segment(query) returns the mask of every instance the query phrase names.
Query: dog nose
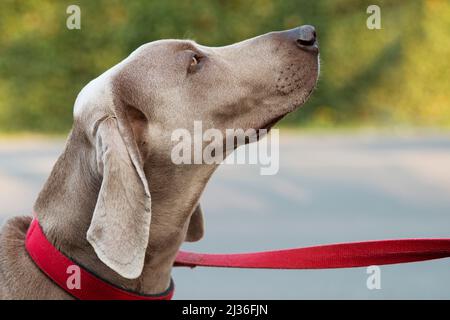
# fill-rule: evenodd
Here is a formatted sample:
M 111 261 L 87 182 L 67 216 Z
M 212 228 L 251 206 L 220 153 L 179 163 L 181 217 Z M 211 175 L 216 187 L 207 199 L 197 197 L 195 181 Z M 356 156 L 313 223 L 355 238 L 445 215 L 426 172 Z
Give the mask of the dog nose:
M 313 46 L 316 42 L 316 32 L 314 27 L 310 25 L 303 25 L 297 29 L 298 31 L 297 39 L 296 41 L 298 45 L 302 48 L 303 47 L 309 47 Z

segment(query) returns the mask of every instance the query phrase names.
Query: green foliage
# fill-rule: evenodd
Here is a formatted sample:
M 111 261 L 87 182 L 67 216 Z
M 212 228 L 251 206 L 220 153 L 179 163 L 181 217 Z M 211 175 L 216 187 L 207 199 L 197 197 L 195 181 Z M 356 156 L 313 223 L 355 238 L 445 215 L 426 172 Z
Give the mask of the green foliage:
M 376 1 L 381 8 L 382 30 L 370 30 L 366 28 L 366 8 L 374 1 L 354 0 L 325 1 L 275 0 L 160 1 L 90 0 L 78 1 L 30 0 L 19 1 L 3 0 L 0 6 L 0 131 L 33 131 L 58 132 L 68 130 L 72 121 L 72 106 L 77 94 L 86 83 L 122 59 L 141 44 L 160 38 L 191 38 L 202 44 L 214 46 L 228 44 L 274 30 L 285 29 L 308 23 L 317 26 L 321 48 L 321 80 L 313 97 L 301 110 L 290 115 L 284 122 L 291 125 L 306 124 L 325 126 L 356 124 L 405 124 L 423 126 L 450 126 L 450 2 L 445 0 Z M 81 30 L 67 30 L 66 25 L 66 7 L 74 3 L 81 7 Z

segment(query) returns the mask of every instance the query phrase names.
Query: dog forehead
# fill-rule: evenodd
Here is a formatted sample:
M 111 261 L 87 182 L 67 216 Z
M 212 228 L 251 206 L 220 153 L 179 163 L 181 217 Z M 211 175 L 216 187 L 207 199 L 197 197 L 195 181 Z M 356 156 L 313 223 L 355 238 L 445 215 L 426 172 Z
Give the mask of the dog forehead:
M 131 61 L 154 61 L 170 59 L 171 56 L 176 54 L 181 51 L 190 50 L 195 51 L 200 46 L 191 40 L 164 39 L 144 44 L 131 53 L 129 57 Z

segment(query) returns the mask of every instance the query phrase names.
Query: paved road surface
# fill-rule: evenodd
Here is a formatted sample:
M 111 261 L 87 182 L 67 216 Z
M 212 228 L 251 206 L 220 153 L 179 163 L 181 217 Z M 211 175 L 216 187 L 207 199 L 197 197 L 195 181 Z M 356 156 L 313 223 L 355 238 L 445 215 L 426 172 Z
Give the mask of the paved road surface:
M 185 245 L 185 249 L 209 252 L 238 252 L 302 246 L 336 242 L 389 238 L 420 237 L 450 237 L 450 135 L 408 137 L 381 135 L 281 135 L 280 170 L 276 176 L 261 176 L 256 165 L 222 166 L 211 180 L 201 201 L 206 215 L 207 233 L 201 243 Z M 303 299 L 316 298 L 336 299 L 423 298 L 450 298 L 450 258 L 437 261 L 381 267 L 381 290 L 368 290 L 366 286 L 366 268 L 335 270 L 298 271 L 219 269 L 176 269 L 173 274 L 177 286 L 175 298 L 208 298 L 212 299 L 243 298 Z M 63 145 L 59 140 L 29 140 L 16 141 L 0 140 L 0 223 L 9 216 L 29 213 L 36 197 Z

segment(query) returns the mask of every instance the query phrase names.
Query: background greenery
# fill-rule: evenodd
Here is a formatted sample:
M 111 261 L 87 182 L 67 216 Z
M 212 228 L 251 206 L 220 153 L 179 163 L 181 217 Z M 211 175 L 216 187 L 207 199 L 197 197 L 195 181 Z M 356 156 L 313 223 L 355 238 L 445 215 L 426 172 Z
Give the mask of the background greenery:
M 72 119 L 72 106 L 78 92 L 90 80 L 121 60 L 142 43 L 162 38 L 191 38 L 202 44 L 214 46 L 228 44 L 266 32 L 290 28 L 307 23 L 317 26 L 321 44 L 322 74 L 318 89 L 304 108 L 288 117 L 283 123 L 294 126 L 309 125 L 325 127 L 356 125 L 375 125 L 450 126 L 450 0 L 367 1 L 359 0 L 310 1 L 288 0 L 279 1 L 271 0 L 245 1 L 232 0 L 202 1 L 123 1 L 115 0 L 101 1 L 1 0 L 0 5 L 0 132 L 18 131 L 63 132 L 69 130 Z M 379 4 L 382 15 L 382 30 L 367 30 L 366 25 L 366 9 L 369 4 Z M 74 3 L 81 7 L 81 30 L 67 30 L 66 25 L 66 7 Z

